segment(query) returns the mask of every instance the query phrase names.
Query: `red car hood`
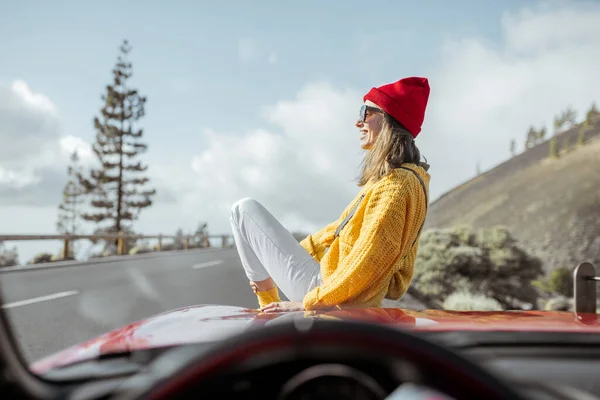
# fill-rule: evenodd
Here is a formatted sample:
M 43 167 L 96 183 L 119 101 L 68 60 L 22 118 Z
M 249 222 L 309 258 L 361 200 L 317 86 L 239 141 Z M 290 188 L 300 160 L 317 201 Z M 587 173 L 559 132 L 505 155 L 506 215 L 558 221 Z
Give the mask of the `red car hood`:
M 228 336 L 234 335 L 255 327 L 285 321 L 300 315 L 307 318 L 355 320 L 392 325 L 415 331 L 458 331 L 462 330 L 584 332 L 600 333 L 600 321 L 595 314 L 586 314 L 576 315 L 572 312 L 520 311 L 489 312 L 483 311 L 450 311 L 434 310 L 416 311 L 393 308 L 378 308 L 352 309 L 318 312 L 302 312 L 275 314 L 263 314 L 255 310 L 231 306 L 200 305 L 167 312 L 123 327 L 35 362 L 30 367 L 35 373 L 42 373 L 51 368 L 94 357 L 99 355 L 129 350 L 160 347 L 178 344 L 219 341 Z

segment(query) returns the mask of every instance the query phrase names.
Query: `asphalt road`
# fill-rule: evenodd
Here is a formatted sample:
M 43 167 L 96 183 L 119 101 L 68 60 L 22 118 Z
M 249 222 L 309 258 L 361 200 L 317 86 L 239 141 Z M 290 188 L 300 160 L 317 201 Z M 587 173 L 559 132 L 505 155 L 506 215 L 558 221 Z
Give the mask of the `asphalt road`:
M 4 295 L 4 306 L 27 360 L 32 361 L 77 343 L 90 339 L 108 331 L 149 316 L 176 308 L 197 304 L 216 304 L 257 307 L 256 299 L 243 272 L 235 249 L 216 250 L 193 250 L 186 252 L 139 256 L 116 262 L 72 266 L 0 273 L 0 282 Z

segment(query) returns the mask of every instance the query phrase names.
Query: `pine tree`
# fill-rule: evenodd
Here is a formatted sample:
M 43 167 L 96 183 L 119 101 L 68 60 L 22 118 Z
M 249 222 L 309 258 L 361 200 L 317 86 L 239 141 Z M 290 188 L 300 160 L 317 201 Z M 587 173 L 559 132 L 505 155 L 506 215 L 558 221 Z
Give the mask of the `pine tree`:
M 91 171 L 89 179 L 82 177 L 81 181 L 88 193 L 94 196 L 89 204 L 98 211 L 81 215 L 85 220 L 97 223 L 110 222 L 99 230 L 110 233 L 127 232 L 131 230 L 131 222 L 137 219 L 141 210 L 151 206 L 156 190 L 146 188 L 149 178 L 142 174 L 148 169 L 139 161 L 133 161 L 137 156 L 147 150 L 147 145 L 141 142 L 143 130 L 134 127 L 135 123 L 144 116 L 145 97 L 140 95 L 137 90 L 130 87 L 129 80 L 132 76 L 132 64 L 126 60 L 131 47 L 125 39 L 120 48 L 120 54 L 113 72 L 113 83 L 106 86 L 106 91 L 102 98 L 104 105 L 100 112 L 100 116 L 94 119 L 96 138 L 93 148 L 101 167 Z
M 536 141 L 536 134 L 535 130 L 532 125 L 528 130 L 525 145 L 525 149 L 528 149 L 534 146 Z
M 558 158 L 559 154 L 558 147 L 557 139 L 558 138 L 554 137 L 550 139 L 549 148 L 549 157 L 552 158 Z
M 6 248 L 5 243 L 0 240 L 0 267 L 10 267 L 15 266 L 19 264 L 17 248 L 15 246 L 11 249 Z
M 546 127 L 542 127 L 537 133 L 537 138 L 539 142 L 543 142 L 544 139 L 546 135 Z
M 70 158 L 71 162 L 67 170 L 67 182 L 63 190 L 63 199 L 58 208 L 59 210 L 57 223 L 56 227 L 58 232 L 65 235 L 74 235 L 79 233 L 78 224 L 80 216 L 80 207 L 84 201 L 84 189 L 81 185 L 79 179 L 82 173 L 82 168 L 79 162 L 79 157 L 77 151 L 74 151 Z
M 586 132 L 590 129 L 590 125 L 588 119 L 587 119 L 585 120 L 584 120 L 580 127 L 578 132 L 577 143 L 578 146 L 583 146 L 585 143 L 585 136 Z
M 594 120 L 596 116 L 600 114 L 600 113 L 597 108 L 595 102 L 593 102 L 590 108 L 586 114 L 586 122 L 588 127 L 590 127 L 594 124 Z
M 205 223 L 199 223 L 191 238 L 193 246 L 198 247 L 209 247 L 208 234 L 208 224 L 204 222 Z
M 576 117 L 577 119 L 577 114 L 575 110 L 570 106 L 569 106 L 562 112 L 561 117 L 563 124 L 564 131 L 572 128 L 577 124 Z
M 516 142 L 514 138 L 512 140 L 511 138 L 510 148 L 510 152 L 513 157 L 516 155 Z
M 566 131 L 572 128 L 576 125 L 576 111 L 570 106 L 569 106 L 558 115 L 554 117 L 554 134 L 556 135 Z
M 554 119 L 554 135 L 557 135 L 562 132 L 562 128 L 564 124 L 564 122 L 559 116 L 555 116 Z
M 174 243 L 175 249 L 183 249 L 185 244 L 186 239 L 186 235 L 184 233 L 182 228 L 180 228 L 176 231 L 175 236 Z

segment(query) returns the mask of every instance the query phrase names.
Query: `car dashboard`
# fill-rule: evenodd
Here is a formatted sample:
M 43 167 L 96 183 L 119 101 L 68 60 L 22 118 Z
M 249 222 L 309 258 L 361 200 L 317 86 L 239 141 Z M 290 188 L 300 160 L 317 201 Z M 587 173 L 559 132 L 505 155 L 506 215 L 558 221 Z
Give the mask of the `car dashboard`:
M 447 348 L 485 368 L 506 382 L 526 399 L 539 400 L 570 400 L 600 399 L 600 338 L 595 334 L 573 334 L 518 332 L 412 332 L 417 336 Z M 269 362 L 237 365 L 209 385 L 209 393 L 218 394 L 230 399 L 264 398 L 294 400 L 304 398 L 398 399 L 419 397 L 394 397 L 389 395 L 413 373 L 406 365 L 374 359 L 367 354 L 354 353 L 351 357 L 339 354 L 297 355 L 291 357 L 271 358 Z M 118 398 L 130 390 L 134 368 L 126 368 L 136 363 L 140 366 L 158 358 L 169 348 L 137 351 L 126 358 L 105 359 L 106 375 L 104 380 L 98 364 L 92 368 L 84 363 L 50 372 L 45 378 L 51 380 L 69 379 L 74 376 L 85 376 L 87 371 L 96 371 L 96 379 L 90 381 L 90 390 L 79 390 L 79 398 L 83 400 Z M 209 353 L 216 343 L 198 343 L 178 347 L 184 351 Z M 176 398 L 195 398 L 199 388 L 192 388 L 186 396 L 184 392 Z M 120 377 L 111 376 L 111 371 L 120 370 L 133 372 Z
M 600 338 L 598 334 L 580 333 L 522 332 L 428 332 L 424 335 L 429 340 L 450 348 L 465 357 L 470 359 L 511 383 L 525 393 L 527 398 L 536 399 L 600 399 Z

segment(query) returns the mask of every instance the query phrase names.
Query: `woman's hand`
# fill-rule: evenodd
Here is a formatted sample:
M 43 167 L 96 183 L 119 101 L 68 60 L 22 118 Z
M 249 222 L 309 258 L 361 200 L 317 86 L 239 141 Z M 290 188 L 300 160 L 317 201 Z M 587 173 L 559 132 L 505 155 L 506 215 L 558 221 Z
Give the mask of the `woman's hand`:
M 269 313 L 288 312 L 301 311 L 305 311 L 304 307 L 303 302 L 274 302 L 276 303 L 271 303 L 260 309 L 264 313 Z

